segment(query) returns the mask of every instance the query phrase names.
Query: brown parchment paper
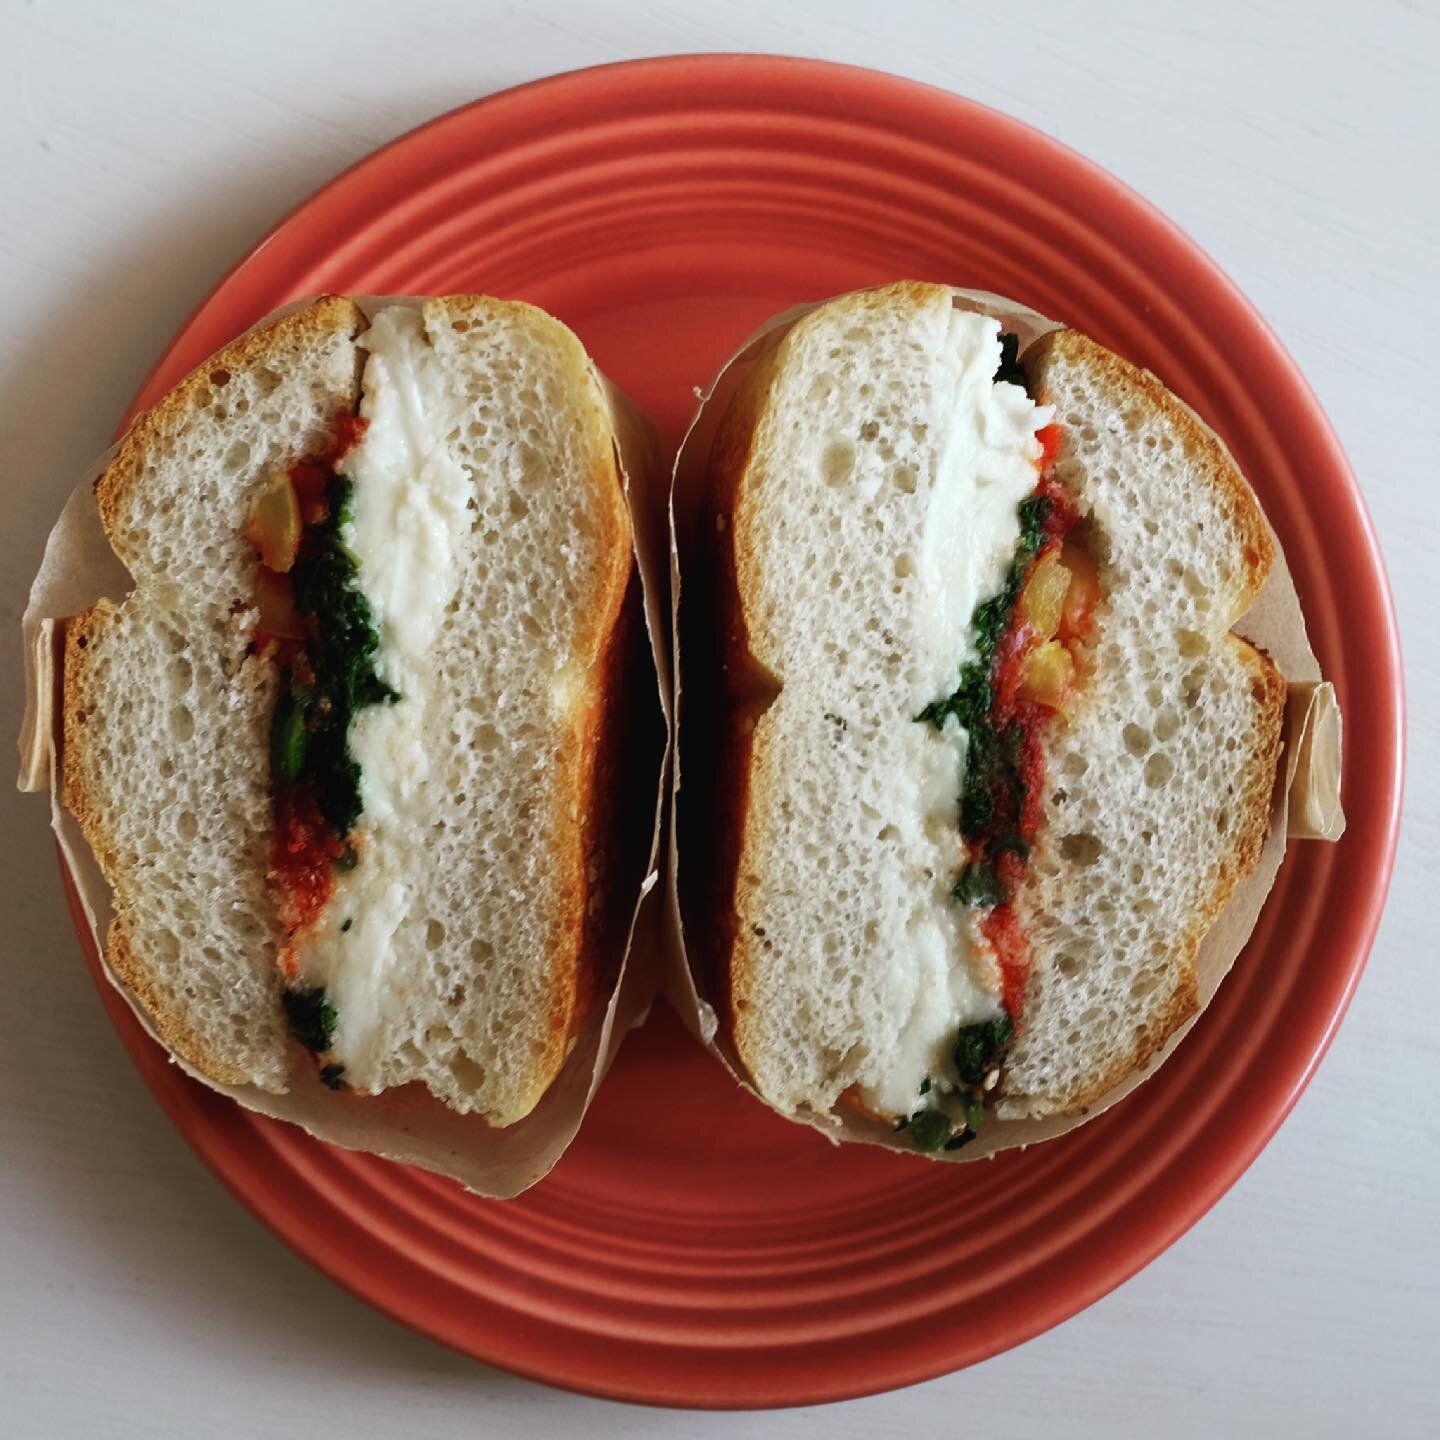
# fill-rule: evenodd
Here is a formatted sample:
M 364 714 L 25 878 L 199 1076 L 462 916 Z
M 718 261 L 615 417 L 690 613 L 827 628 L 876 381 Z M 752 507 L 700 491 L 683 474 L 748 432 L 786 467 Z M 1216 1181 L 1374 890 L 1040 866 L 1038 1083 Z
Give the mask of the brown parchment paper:
M 923 1160 L 962 1164 L 1063 1134 L 1108 1109 L 1148 1078 L 1179 1045 L 1213 996 L 1250 935 L 1277 875 L 1289 838 L 1339 839 L 1345 825 L 1340 803 L 1341 718 L 1332 687 L 1324 681 L 1308 641 L 1296 591 L 1274 530 L 1275 562 L 1260 594 L 1235 629 L 1271 656 L 1289 685 L 1281 764 L 1273 799 L 1270 829 L 1258 863 L 1204 939 L 1197 958 L 1199 1010 L 1147 1064 L 1080 1113 L 1040 1120 L 1008 1115 L 1002 1098 L 978 1139 L 959 1151 L 922 1154 L 904 1139 L 857 1116 L 786 1116 L 831 1138 L 876 1145 Z M 683 566 L 695 542 L 695 526 L 713 435 L 733 395 L 748 374 L 816 304 L 812 302 L 772 318 L 741 346 L 697 398 L 699 403 L 672 470 L 670 515 L 672 710 L 672 807 L 666 855 L 664 993 L 687 1027 L 748 1091 L 757 1095 L 687 957 L 678 883 L 680 863 L 676 814 L 685 801 L 681 732 L 684 704 L 680 646 Z M 991 292 L 953 289 L 955 307 L 987 314 L 1018 335 L 1021 351 L 1060 324 Z
M 216 1083 L 172 1055 L 171 1060 L 202 1083 L 248 1109 L 299 1125 L 322 1140 L 448 1175 L 475 1193 L 498 1198 L 514 1196 L 544 1177 L 567 1148 L 626 1032 L 644 1022 L 656 989 L 661 922 L 658 901 L 660 838 L 669 760 L 668 695 L 656 678 L 668 673 L 664 606 L 666 540 L 658 510 L 644 501 L 661 482 L 656 437 L 647 419 L 592 365 L 612 420 L 618 461 L 633 525 L 639 587 L 625 602 L 644 610 L 626 676 L 634 729 L 625 739 L 622 770 L 634 829 L 613 876 L 621 897 L 633 895 L 615 986 L 606 1003 L 597 1004 L 561 1071 L 531 1114 L 510 1127 L 496 1128 L 477 1115 L 460 1116 L 416 1083 L 370 1096 L 329 1092 L 308 1060 L 296 1060 L 287 1094 Z M 59 803 L 58 767 L 61 732 L 58 651 L 64 620 L 104 596 L 120 601 L 132 588 L 128 573 L 109 547 L 96 507 L 93 484 L 115 451 L 112 446 L 72 492 L 48 541 L 22 622 L 26 665 L 26 705 L 20 740 L 20 789 L 50 792 L 52 826 L 107 977 L 149 1034 L 161 1043 L 146 1014 L 105 963 L 103 941 L 112 918 L 111 893 L 77 824 Z M 425 297 L 352 297 L 369 318 L 387 303 L 420 305 Z M 253 329 L 310 302 L 301 300 L 273 312 Z M 650 684 L 657 686 L 653 705 L 644 696 Z

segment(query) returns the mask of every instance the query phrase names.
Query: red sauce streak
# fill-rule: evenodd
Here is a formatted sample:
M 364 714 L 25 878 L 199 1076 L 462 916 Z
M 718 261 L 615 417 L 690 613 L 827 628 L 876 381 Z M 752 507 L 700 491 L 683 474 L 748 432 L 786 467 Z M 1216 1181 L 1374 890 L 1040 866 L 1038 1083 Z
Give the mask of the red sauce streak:
M 275 787 L 274 822 L 268 876 L 286 938 L 279 953 L 279 966 L 289 978 L 298 975 L 298 938 L 317 923 L 327 907 L 335 886 L 335 864 L 349 849 L 347 838 L 334 834 L 309 789 L 304 784 Z M 337 466 L 363 436 L 370 422 L 359 415 L 343 414 L 335 418 L 327 445 L 319 457 L 302 459 L 290 467 L 289 478 L 296 491 L 303 527 L 300 553 L 304 552 L 312 530 L 328 517 L 327 492 Z M 289 667 L 298 684 L 314 684 L 314 674 L 302 638 L 267 632 L 262 621 L 251 641 L 257 653 L 263 653 L 279 667 Z M 262 568 L 261 584 L 271 591 L 272 603 L 287 614 L 289 628 L 311 634 L 313 622 L 294 613 L 289 577 Z
M 288 977 L 298 973 L 296 954 L 298 935 L 319 921 L 334 891 L 334 863 L 346 852 L 346 842 L 330 828 L 313 796 L 305 786 L 293 786 L 278 791 L 275 803 L 275 830 L 272 840 L 268 875 L 286 937 L 279 956 L 280 967 Z
M 1017 1024 L 1025 1003 L 1030 965 L 1028 944 L 1013 903 L 1007 902 L 987 912 L 981 926 L 983 933 L 993 949 L 1000 973 L 1003 1003 L 1012 1020 Z
M 1034 842 L 1044 819 L 1045 756 L 1042 737 L 1054 714 L 1047 707 L 1017 698 L 1027 654 L 1041 641 L 1034 631 L 1019 617 L 1018 605 L 997 645 L 991 680 L 993 697 L 990 717 L 998 730 L 1014 725 L 1020 730 L 1019 770 L 1025 796 L 1019 816 L 998 816 L 991 828 L 995 834 L 1016 833 L 1029 845 Z M 1024 1008 L 1030 967 L 1030 948 L 1014 904 L 1008 901 L 988 910 L 981 921 L 982 932 L 992 947 L 1000 973 L 1004 1006 L 1018 1025 Z M 1051 424 L 1036 432 L 1043 451 L 1037 466 L 1040 476 L 1035 493 L 1051 502 L 1044 526 L 1045 538 L 1026 571 L 1025 580 L 1043 556 L 1058 550 L 1079 519 L 1074 504 L 1060 483 L 1049 473 L 1060 446 L 1061 427 Z M 1024 878 L 1028 863 L 1017 851 L 1006 849 L 993 856 L 993 864 L 1008 893 L 1014 893 Z
M 1036 433 L 1036 438 L 1042 446 L 1042 454 L 1038 464 L 1042 476 L 1048 472 L 1058 454 L 1062 435 L 1061 428 L 1056 422 L 1041 428 Z
M 330 443 L 321 458 L 323 465 L 333 471 L 339 463 L 359 442 L 368 428 L 369 420 L 357 414 L 345 413 L 336 417 L 332 425 Z

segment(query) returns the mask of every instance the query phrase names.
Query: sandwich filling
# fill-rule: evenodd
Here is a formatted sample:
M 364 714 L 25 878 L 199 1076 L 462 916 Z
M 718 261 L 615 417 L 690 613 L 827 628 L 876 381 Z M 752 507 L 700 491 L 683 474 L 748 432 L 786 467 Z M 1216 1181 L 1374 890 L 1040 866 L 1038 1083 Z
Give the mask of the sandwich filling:
M 427 341 L 420 312 L 398 305 L 379 312 L 361 342 L 368 351 L 359 417 L 341 417 L 330 453 L 279 476 L 258 500 L 248 531 L 261 553 L 261 617 L 254 640 L 282 669 L 271 747 L 276 823 L 269 874 L 284 933 L 279 960 L 287 982 L 285 1007 L 295 1036 L 319 1058 L 324 1082 L 372 1089 L 386 1010 L 404 990 L 406 974 L 425 964 L 423 927 L 404 926 L 413 902 L 406 876 L 427 837 L 432 812 L 425 795 L 436 728 L 433 671 L 425 662 L 460 578 L 459 538 L 467 525 L 471 482 L 445 439 L 456 419 L 443 372 Z
M 924 966 L 919 996 L 881 1083 L 856 1087 L 862 1109 L 893 1117 L 921 1149 L 958 1148 L 974 1139 L 983 1120 L 985 1096 L 998 1082 L 1003 1055 L 1021 1018 L 1029 966 L 1027 944 L 1012 900 L 1040 828 L 1044 729 L 1072 702 L 1079 650 L 1100 594 L 1094 566 L 1074 534 L 1076 510 L 1051 472 L 1060 436 L 1051 409 L 1031 400 L 1017 358 L 1018 340 L 981 316 L 956 314 L 954 322 L 975 332 L 926 521 L 922 576 L 928 598 L 926 624 L 966 640 L 952 689 L 913 716 L 933 733 L 959 791 L 958 816 L 952 788 L 948 823 L 958 822 L 962 856 L 948 896 L 960 954 L 947 963 Z

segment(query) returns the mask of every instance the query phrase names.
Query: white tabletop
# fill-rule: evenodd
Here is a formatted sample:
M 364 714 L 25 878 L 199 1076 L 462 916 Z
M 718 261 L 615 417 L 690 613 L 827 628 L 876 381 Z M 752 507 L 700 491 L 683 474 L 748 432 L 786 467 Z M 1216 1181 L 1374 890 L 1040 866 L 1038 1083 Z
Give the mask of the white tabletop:
M 1212 1214 L 1139 1276 L 1064 1326 L 971 1371 L 869 1401 L 768 1415 L 664 1414 L 569 1396 L 493 1371 L 410 1334 L 333 1287 L 243 1213 L 174 1133 L 134 1072 L 102 1013 L 66 916 L 40 800 L 0 789 L 5 1003 L 0 1004 L 0 1433 L 10 1437 L 288 1435 L 723 1436 L 998 1435 L 1331 1436 L 1436 1434 L 1440 1405 L 1440 1020 L 1432 907 L 1440 858 L 1440 528 L 1434 496 L 1440 427 L 1418 340 L 1440 334 L 1437 90 L 1440 12 L 1433 0 L 1212 0 L 1207 4 L 995 5 L 804 0 L 409 5 L 252 0 L 240 6 L 0 0 L 0 316 L 0 457 L 7 510 L 0 531 L 0 735 L 16 733 L 17 617 L 58 500 L 98 450 L 164 341 L 233 258 L 312 189 L 381 142 L 455 104 L 535 76 L 607 60 L 688 50 L 767 50 L 855 61 L 941 84 L 1033 122 L 1105 165 L 1157 203 L 1219 260 L 1276 328 L 1320 394 L 1360 475 L 1391 570 L 1407 645 L 1412 757 L 1406 832 L 1387 914 L 1357 1000 L 1317 1078 L 1274 1142 Z

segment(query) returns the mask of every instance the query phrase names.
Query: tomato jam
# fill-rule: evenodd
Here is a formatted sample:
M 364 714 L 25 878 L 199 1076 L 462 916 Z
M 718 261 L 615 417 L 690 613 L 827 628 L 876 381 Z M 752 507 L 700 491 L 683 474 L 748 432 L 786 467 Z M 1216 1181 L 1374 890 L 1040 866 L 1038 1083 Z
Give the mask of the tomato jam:
M 392 697 L 372 670 L 376 640 L 354 565 L 340 535 L 351 482 L 336 473 L 338 465 L 365 433 L 368 421 L 348 413 L 336 417 L 323 451 L 302 459 L 269 480 L 257 495 L 244 528 L 260 557 L 255 598 L 258 614 L 250 649 L 275 664 L 281 676 L 270 733 L 274 825 L 267 874 L 284 935 L 278 963 L 288 980 L 300 976 L 299 941 L 321 918 L 334 892 L 337 871 L 355 863 L 357 852 L 349 836 L 359 812 L 358 774 L 344 736 L 352 711 L 361 704 Z

